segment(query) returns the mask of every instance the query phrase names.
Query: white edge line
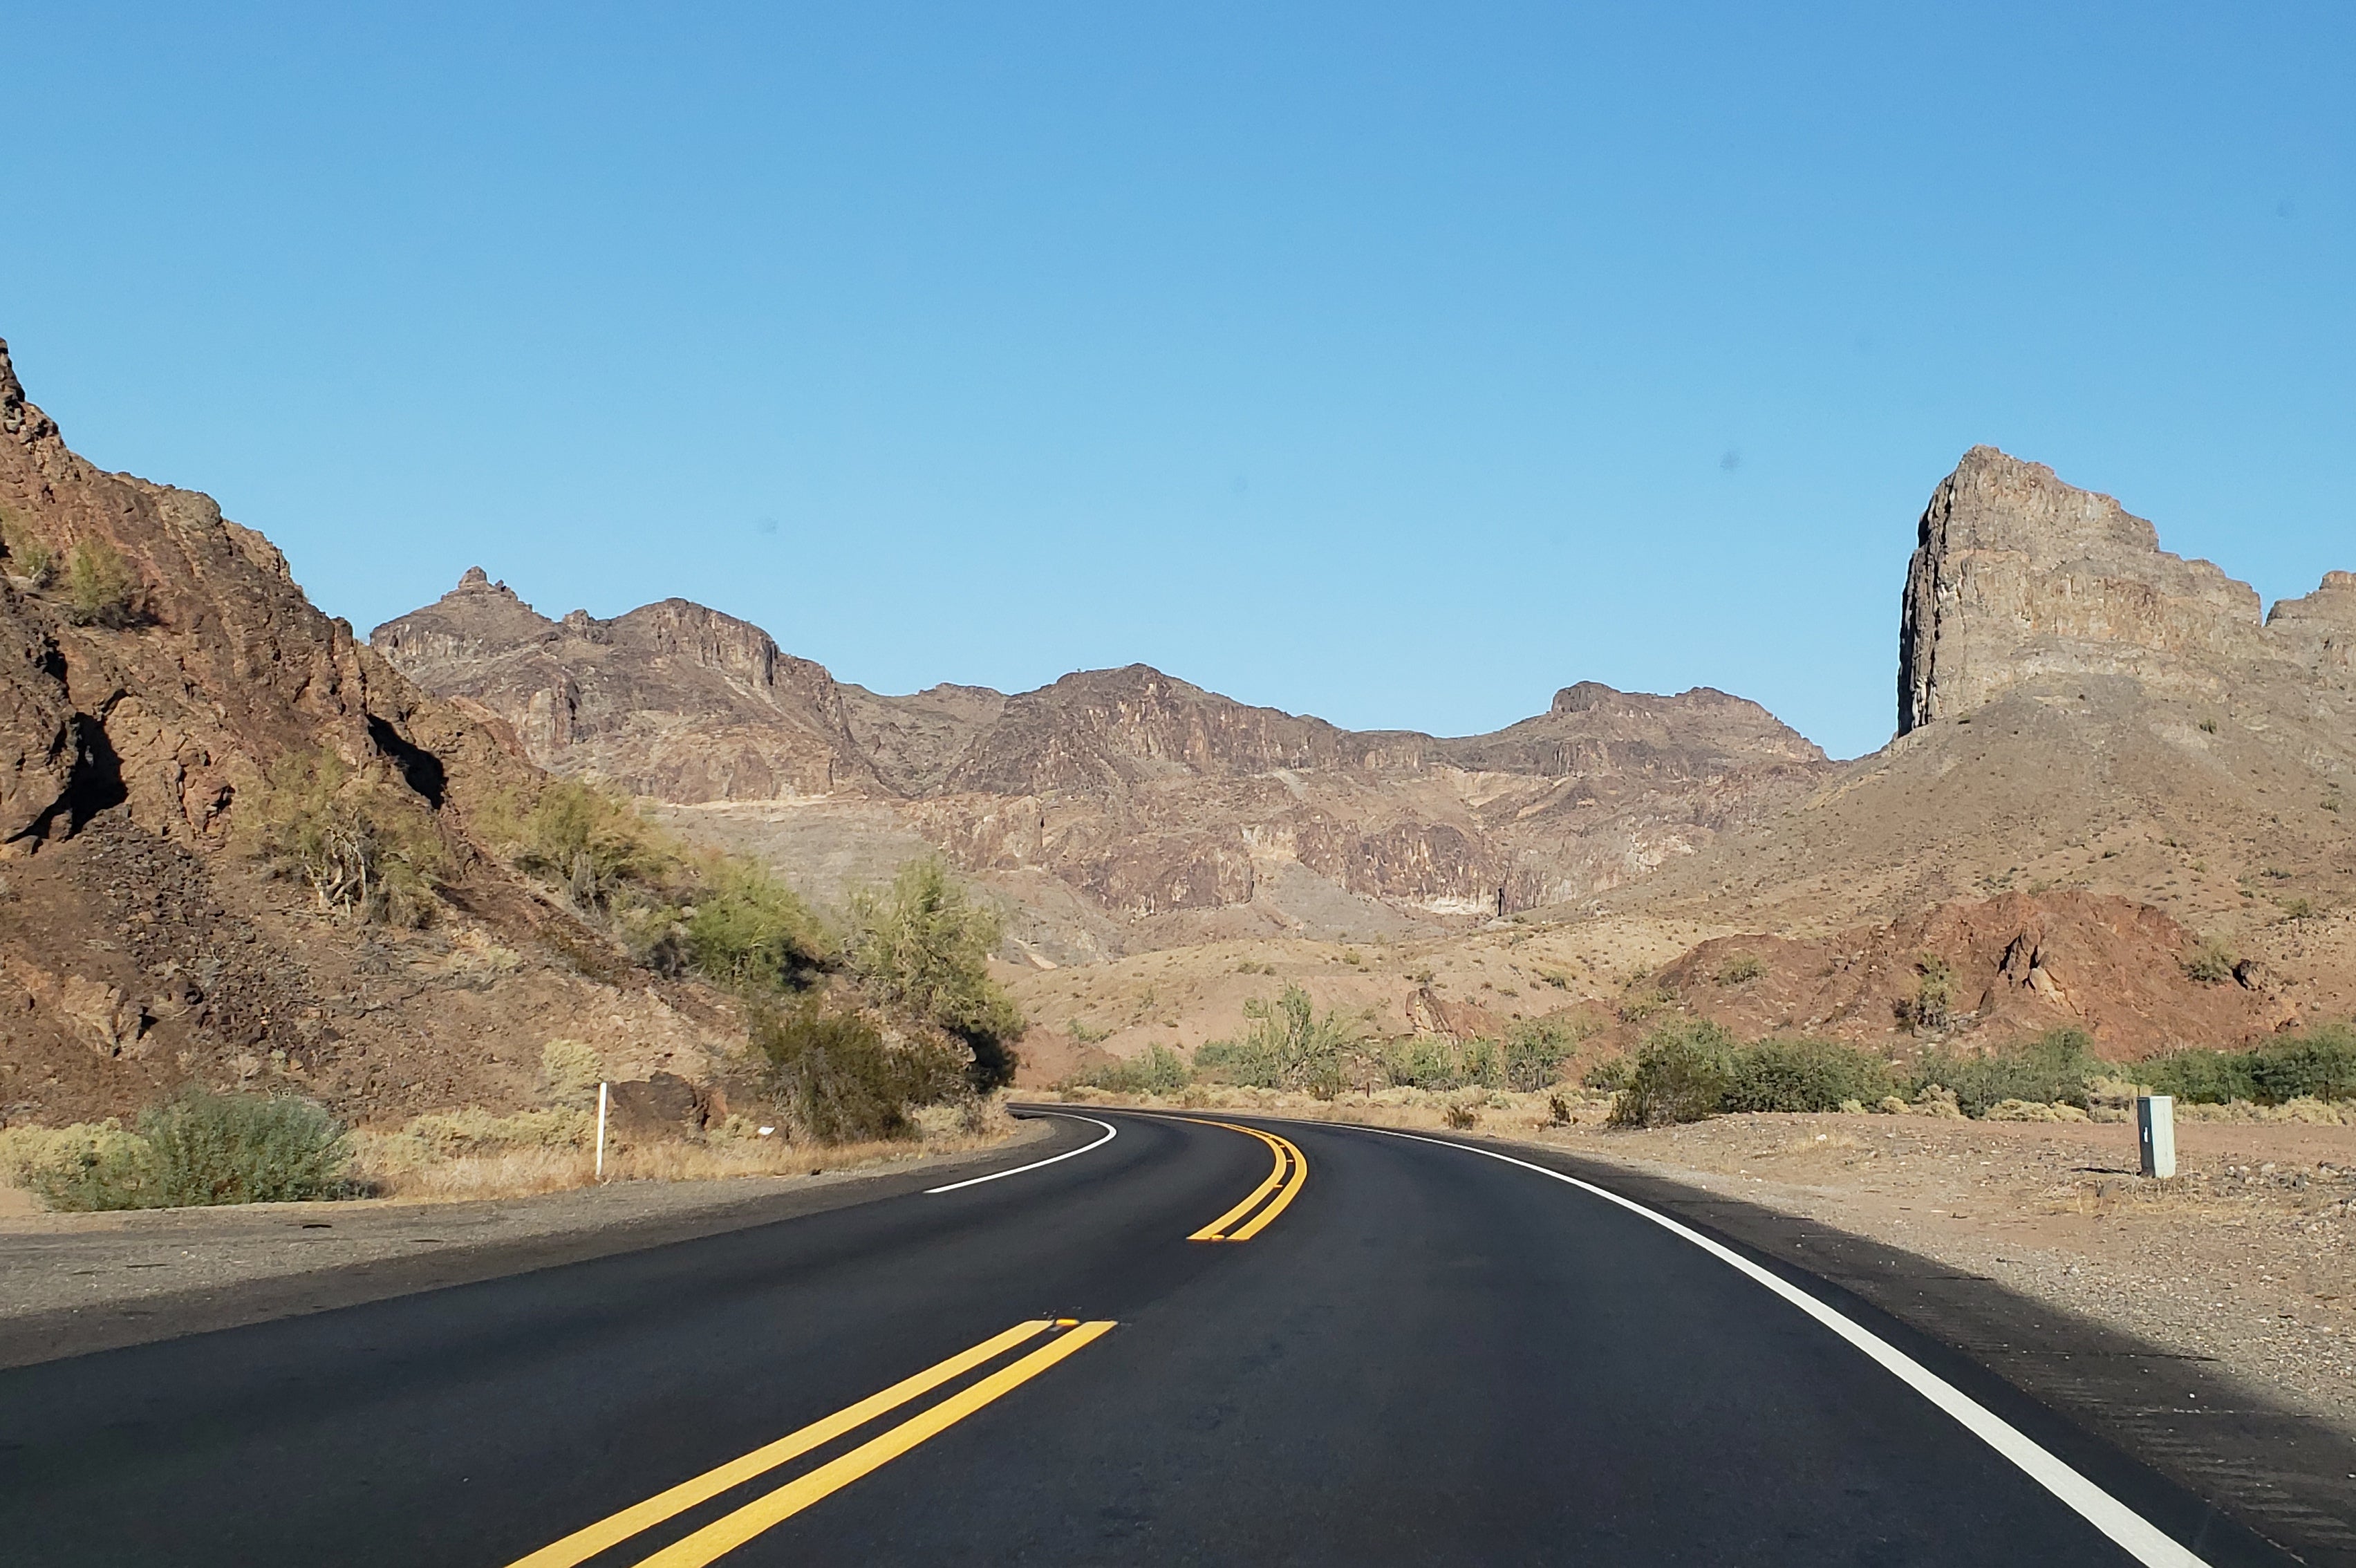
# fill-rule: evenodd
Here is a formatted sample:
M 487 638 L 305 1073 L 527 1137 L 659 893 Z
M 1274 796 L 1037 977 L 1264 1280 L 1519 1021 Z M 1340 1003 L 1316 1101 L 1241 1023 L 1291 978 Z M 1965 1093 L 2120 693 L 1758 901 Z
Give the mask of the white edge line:
M 1117 1137 L 1117 1129 L 1108 1123 L 1090 1118 L 1055 1112 L 1042 1112 L 1037 1114 L 1054 1115 L 1084 1122 L 1104 1129 L 1104 1135 L 1084 1146 L 1020 1166 L 925 1190 L 926 1196 L 950 1192 L 1040 1168 L 1085 1154 Z
M 1376 1133 L 1483 1155 L 1566 1183 L 1637 1214 L 1696 1245 L 1794 1305 L 1884 1368 L 2019 1468 L 2147 1568 L 2209 1568 L 2201 1559 L 2008 1423 L 1871 1331 L 1742 1255 L 1676 1220 L 1601 1187 L 1533 1163 L 1474 1145 L 1360 1123 L 1316 1122 L 1311 1124 Z

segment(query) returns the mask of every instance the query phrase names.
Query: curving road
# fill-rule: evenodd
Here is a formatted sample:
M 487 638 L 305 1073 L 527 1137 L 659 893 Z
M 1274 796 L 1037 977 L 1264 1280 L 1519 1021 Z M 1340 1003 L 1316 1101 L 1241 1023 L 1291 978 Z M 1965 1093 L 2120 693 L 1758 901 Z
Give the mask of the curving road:
M 1009 1172 L 663 1247 L 323 1313 L 0 1372 L 0 1560 L 11 1564 L 768 1564 L 825 1563 L 2073 1563 L 2288 1562 L 2193 1498 L 1834 1287 L 1740 1253 L 1545 1169 L 1545 1159 L 1344 1127 L 1090 1112 Z

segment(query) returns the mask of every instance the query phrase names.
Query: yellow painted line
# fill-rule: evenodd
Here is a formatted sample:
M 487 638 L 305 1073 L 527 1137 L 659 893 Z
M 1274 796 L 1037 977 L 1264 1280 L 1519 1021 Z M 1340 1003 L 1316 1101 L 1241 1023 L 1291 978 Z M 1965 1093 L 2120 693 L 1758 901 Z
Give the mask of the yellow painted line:
M 636 1568 L 700 1568 L 910 1450 L 1056 1364 L 1115 1326 L 1112 1321 L 1084 1322 L 1023 1358 L 834 1460 L 706 1526 L 640 1562 Z
M 1245 1125 L 1196 1118 L 1182 1118 L 1256 1137 L 1268 1145 L 1276 1158 L 1270 1175 L 1237 1206 L 1189 1237 L 1190 1241 L 1248 1241 L 1287 1207 L 1305 1183 L 1306 1165 L 1299 1148 L 1287 1140 Z M 1272 1193 L 1277 1195 L 1266 1209 L 1231 1235 L 1227 1231 Z
M 1250 1240 L 1282 1212 L 1305 1184 L 1305 1161 L 1299 1149 L 1287 1139 L 1278 1136 L 1275 1141 L 1283 1146 L 1293 1161 L 1293 1176 L 1267 1207 L 1238 1230 L 1231 1233 L 1227 1239 L 1237 1242 Z
M 583 1529 L 512 1563 L 509 1568 L 572 1568 L 625 1540 L 850 1432 L 958 1377 L 1055 1326 L 1050 1319 L 1023 1322 L 857 1403 Z

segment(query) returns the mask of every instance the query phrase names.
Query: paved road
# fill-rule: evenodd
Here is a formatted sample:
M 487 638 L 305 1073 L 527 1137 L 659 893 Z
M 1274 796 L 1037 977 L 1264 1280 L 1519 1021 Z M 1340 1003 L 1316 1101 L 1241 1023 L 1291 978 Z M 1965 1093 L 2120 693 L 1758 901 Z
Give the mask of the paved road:
M 1469 1149 L 1350 1129 L 1261 1122 L 1276 1142 L 1237 1128 L 1105 1112 L 1011 1159 L 1086 1151 L 994 1182 L 881 1201 L 541 1272 L 0 1373 L 0 1560 L 8 1563 L 355 1564 L 961 1563 L 2128 1563 L 2188 1543 L 2212 1564 L 2286 1562 L 2185 1494 L 1862 1305 L 1799 1275 L 1800 1304 L 1689 1237 L 1581 1187 Z M 1905 1369 L 1945 1379 L 1964 1404 L 1938 1407 Z M 686 1489 L 583 1542 L 576 1534 L 678 1487 Z M 1216 1222 L 1237 1236 L 1283 1204 L 1248 1240 L 1189 1240 Z M 1990 1440 L 2050 1470 L 2042 1484 Z

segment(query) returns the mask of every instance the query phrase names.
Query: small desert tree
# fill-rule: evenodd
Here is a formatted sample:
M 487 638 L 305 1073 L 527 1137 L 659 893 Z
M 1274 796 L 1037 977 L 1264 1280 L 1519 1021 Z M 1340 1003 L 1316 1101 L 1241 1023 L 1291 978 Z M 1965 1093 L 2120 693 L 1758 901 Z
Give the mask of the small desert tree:
M 1024 1023 L 1014 1003 L 988 974 L 987 961 L 1002 939 L 1002 923 L 996 908 L 970 900 L 938 856 L 924 856 L 902 866 L 888 888 L 862 890 L 851 899 L 850 929 L 843 950 L 844 964 L 878 1003 L 957 1036 L 974 1052 L 974 1087 L 987 1090 L 1011 1081 L 1015 1063 L 1012 1047 L 1023 1031 Z

